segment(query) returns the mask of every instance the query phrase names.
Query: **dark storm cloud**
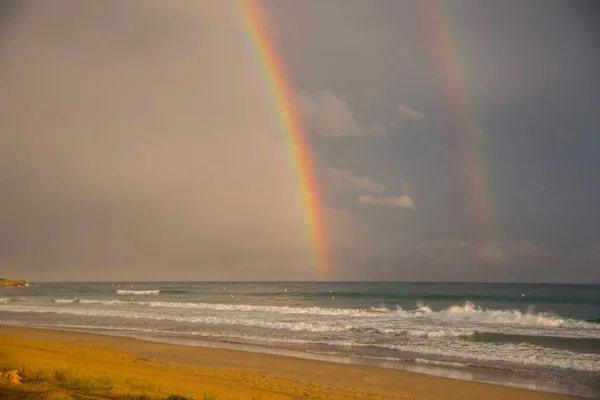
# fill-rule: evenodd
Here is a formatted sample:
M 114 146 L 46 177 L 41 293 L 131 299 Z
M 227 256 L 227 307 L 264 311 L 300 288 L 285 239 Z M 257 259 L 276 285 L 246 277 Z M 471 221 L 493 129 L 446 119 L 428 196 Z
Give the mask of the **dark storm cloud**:
M 598 72 L 598 4 L 593 2 L 541 1 L 524 2 L 464 1 L 446 2 L 443 11 L 449 30 L 441 29 L 457 47 L 440 49 L 442 40 L 426 28 L 426 11 L 415 1 L 377 1 L 376 6 L 359 1 L 299 2 L 268 1 L 278 42 L 296 82 L 303 90 L 327 90 L 344 99 L 358 125 L 379 124 L 386 128 L 386 139 L 336 141 L 314 140 L 317 149 L 328 165 L 385 185 L 389 190 L 399 192 L 404 181 L 409 183 L 417 209 L 412 212 L 357 207 L 355 194 L 341 192 L 329 200 L 346 207 L 363 216 L 384 241 L 402 243 L 389 263 L 390 276 L 403 276 L 403 270 L 419 264 L 422 257 L 411 251 L 409 244 L 445 243 L 451 248 L 465 239 L 472 241 L 474 250 L 483 239 L 470 236 L 467 227 L 472 213 L 462 163 L 458 130 L 467 123 L 482 129 L 486 141 L 481 144 L 472 143 L 482 160 L 488 214 L 493 221 L 490 234 L 503 247 L 514 242 L 523 242 L 549 250 L 551 258 L 520 260 L 517 253 L 485 274 L 471 274 L 482 279 L 570 279 L 566 265 L 577 265 L 578 280 L 597 279 L 598 260 L 574 255 L 600 241 L 600 188 L 596 183 L 600 142 L 597 133 L 600 122 L 600 76 Z M 465 253 L 449 252 L 453 256 L 429 262 L 431 279 L 449 279 L 443 266 L 453 263 L 472 265 Z M 426 123 L 406 125 L 397 123 L 398 103 L 427 115 Z M 465 92 L 447 93 L 448 73 L 455 66 L 463 76 Z M 464 101 L 471 108 L 457 126 L 453 103 Z M 476 266 L 471 266 L 456 275 L 458 280 L 468 277 Z M 436 59 L 444 49 L 449 57 Z M 419 280 L 418 272 L 409 276 Z M 436 8 L 442 3 L 431 2 Z

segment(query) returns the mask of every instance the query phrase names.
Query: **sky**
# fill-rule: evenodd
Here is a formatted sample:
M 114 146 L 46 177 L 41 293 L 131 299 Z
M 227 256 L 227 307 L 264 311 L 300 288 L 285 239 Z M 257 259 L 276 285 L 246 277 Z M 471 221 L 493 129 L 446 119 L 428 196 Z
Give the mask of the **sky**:
M 298 109 L 316 176 L 326 241 L 321 250 L 313 240 L 287 133 L 281 127 L 276 98 L 243 20 L 239 1 L 67 0 L 28 2 L 7 0 L 0 3 L 0 276 L 33 280 L 337 280 L 567 282 L 600 283 L 600 80 L 598 7 L 594 1 L 506 0 L 409 1 L 405 0 L 262 0 L 269 35 L 289 76 L 293 96 L 288 100 Z M 327 266 L 316 263 L 317 251 L 326 252 Z

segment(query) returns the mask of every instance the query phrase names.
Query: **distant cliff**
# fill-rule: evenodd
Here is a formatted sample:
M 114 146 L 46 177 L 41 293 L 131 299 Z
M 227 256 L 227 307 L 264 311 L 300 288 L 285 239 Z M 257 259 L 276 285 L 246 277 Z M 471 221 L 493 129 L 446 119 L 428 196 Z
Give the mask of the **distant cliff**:
M 0 287 L 14 287 L 29 286 L 29 285 L 26 281 L 22 280 L 9 280 L 1 278 L 0 279 Z

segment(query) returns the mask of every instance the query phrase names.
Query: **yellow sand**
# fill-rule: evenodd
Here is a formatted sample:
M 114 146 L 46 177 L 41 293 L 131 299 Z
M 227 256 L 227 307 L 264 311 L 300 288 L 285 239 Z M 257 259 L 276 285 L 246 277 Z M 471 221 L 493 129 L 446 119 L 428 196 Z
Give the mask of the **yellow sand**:
M 12 399 L 70 398 L 65 392 L 76 398 L 123 398 L 124 392 L 147 393 L 150 398 L 159 398 L 174 394 L 200 399 L 206 394 L 219 399 L 418 399 L 428 400 L 455 399 L 519 400 L 566 399 L 570 397 L 507 387 L 435 377 L 409 372 L 371 367 L 338 364 L 279 356 L 228 350 L 163 344 L 133 339 L 74 332 L 67 332 L 0 326 L 0 368 L 4 371 L 26 365 L 26 370 L 47 369 L 63 369 L 63 374 L 74 374 L 80 378 L 111 383 L 87 386 L 80 382 L 70 383 L 70 388 L 53 392 L 52 396 L 43 397 L 44 390 L 50 390 L 51 383 L 27 383 L 21 386 L 0 382 L 0 392 Z M 25 387 L 34 388 L 40 397 L 25 397 Z

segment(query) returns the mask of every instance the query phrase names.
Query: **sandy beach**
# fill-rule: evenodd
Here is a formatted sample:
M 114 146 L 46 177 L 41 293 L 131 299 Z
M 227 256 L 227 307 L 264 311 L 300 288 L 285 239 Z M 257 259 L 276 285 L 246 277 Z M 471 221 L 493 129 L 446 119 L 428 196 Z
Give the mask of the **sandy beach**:
M 530 400 L 553 399 L 566 399 L 571 397 L 508 387 L 436 377 L 409 372 L 371 367 L 347 365 L 273 355 L 209 348 L 183 346 L 143 341 L 136 339 L 84 333 L 0 326 L 0 366 L 5 369 L 26 365 L 30 368 L 71 368 L 86 374 L 127 377 L 126 382 L 136 382 L 138 388 L 147 385 L 148 393 L 171 394 L 200 398 L 206 394 L 221 399 L 419 399 L 427 400 L 448 399 L 526 399 Z M 20 386 L 2 383 L 1 389 L 17 398 L 27 385 Z M 69 393 L 94 397 L 89 393 Z

